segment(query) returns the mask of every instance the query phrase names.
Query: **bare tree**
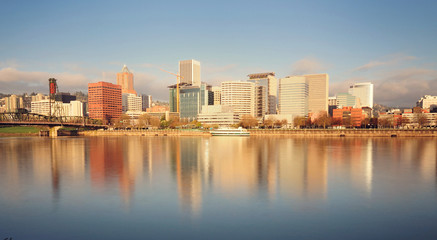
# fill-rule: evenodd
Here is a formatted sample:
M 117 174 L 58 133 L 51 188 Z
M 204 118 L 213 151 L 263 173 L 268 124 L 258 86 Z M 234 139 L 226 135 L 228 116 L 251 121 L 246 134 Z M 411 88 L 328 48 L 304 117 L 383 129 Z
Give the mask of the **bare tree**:
M 145 127 L 149 125 L 150 125 L 150 121 L 151 117 L 149 114 L 145 113 L 145 114 L 140 115 L 138 121 L 139 128 L 140 127 Z
M 318 127 L 322 127 L 325 128 L 331 124 L 331 120 L 326 111 L 324 111 L 320 113 L 318 117 L 315 121 L 315 122 Z
M 245 128 L 250 128 L 254 127 L 258 125 L 258 122 L 256 118 L 250 115 L 243 115 L 240 122 L 240 125 Z
M 420 128 L 424 127 L 425 126 L 429 123 L 428 119 L 425 113 L 415 113 L 415 117 L 417 122 L 418 123 Z

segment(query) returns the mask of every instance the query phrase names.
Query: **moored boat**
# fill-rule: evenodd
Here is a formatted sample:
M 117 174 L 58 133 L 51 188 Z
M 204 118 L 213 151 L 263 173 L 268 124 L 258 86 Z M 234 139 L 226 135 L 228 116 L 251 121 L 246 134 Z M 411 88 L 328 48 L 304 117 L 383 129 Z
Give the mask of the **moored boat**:
M 250 134 L 247 130 L 240 127 L 238 129 L 232 128 L 221 128 L 211 131 L 210 132 L 212 136 L 249 136 Z

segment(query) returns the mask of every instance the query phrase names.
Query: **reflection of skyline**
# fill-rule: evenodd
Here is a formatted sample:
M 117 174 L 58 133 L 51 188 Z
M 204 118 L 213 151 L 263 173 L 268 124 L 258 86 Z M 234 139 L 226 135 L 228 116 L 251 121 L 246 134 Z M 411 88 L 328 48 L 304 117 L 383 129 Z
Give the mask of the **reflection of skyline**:
M 298 199 L 302 201 L 307 200 L 314 200 L 319 199 L 323 200 L 326 198 L 327 178 L 327 150 L 321 146 L 322 142 L 314 139 L 287 139 L 282 142 L 280 147 L 281 151 L 279 162 L 280 180 L 281 192 L 285 195 Z
M 10 200 L 22 198 L 29 186 L 42 188 L 58 202 L 66 196 L 72 196 L 70 190 L 83 188 L 84 184 L 90 184 L 93 191 L 102 194 L 117 194 L 124 206 L 129 206 L 132 202 L 135 192 L 144 191 L 142 184 L 147 183 L 158 186 L 163 182 L 169 183 L 167 177 L 172 176 L 176 184 L 180 209 L 199 217 L 206 202 L 204 195 L 212 191 L 217 192 L 225 199 L 246 198 L 255 198 L 268 202 L 283 197 L 304 202 L 308 200 L 317 200 L 326 201 L 331 180 L 341 181 L 371 197 L 373 189 L 385 183 L 382 176 L 400 174 L 406 177 L 400 179 L 399 187 L 411 179 L 436 186 L 437 156 L 436 139 L 372 139 L 360 138 L 350 139 L 338 138 L 334 139 L 264 138 L 233 138 L 219 137 L 203 138 L 191 137 L 169 138 L 127 137 L 97 138 L 60 138 L 56 139 L 34 138 L 0 140 L 0 174 L 1 198 Z M 385 156 L 393 156 L 389 161 Z
M 350 180 L 354 187 L 364 192 L 369 196 L 371 196 L 373 183 L 373 147 L 374 143 L 372 138 L 355 138 L 353 139 L 336 139 L 331 141 L 333 148 L 331 158 L 332 165 L 334 169 L 344 169 L 344 171 L 348 173 Z

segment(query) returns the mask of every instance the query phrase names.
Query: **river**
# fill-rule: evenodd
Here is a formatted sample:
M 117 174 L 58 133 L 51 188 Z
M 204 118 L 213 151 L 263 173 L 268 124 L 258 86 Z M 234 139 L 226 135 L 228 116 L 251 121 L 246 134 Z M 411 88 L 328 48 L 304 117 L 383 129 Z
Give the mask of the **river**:
M 270 137 L 168 137 L 121 136 L 117 137 L 64 137 L 54 138 L 32 137 L 0 137 L 0 238 L 28 239 L 294 239 L 437 239 L 437 138 L 292 138 Z

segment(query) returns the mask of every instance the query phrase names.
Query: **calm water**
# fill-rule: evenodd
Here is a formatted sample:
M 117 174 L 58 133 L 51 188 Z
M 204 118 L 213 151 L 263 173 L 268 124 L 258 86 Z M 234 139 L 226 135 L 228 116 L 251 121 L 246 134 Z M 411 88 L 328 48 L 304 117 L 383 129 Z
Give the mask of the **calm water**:
M 195 137 L 81 137 L 75 138 L 0 138 L 0 240 L 11 236 L 14 240 L 32 239 L 231 239 L 437 239 L 437 138 L 400 138 L 356 139 L 338 138 L 326 139 Z

